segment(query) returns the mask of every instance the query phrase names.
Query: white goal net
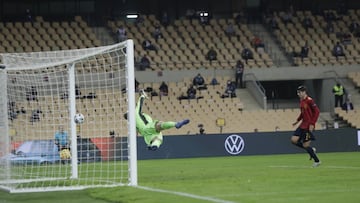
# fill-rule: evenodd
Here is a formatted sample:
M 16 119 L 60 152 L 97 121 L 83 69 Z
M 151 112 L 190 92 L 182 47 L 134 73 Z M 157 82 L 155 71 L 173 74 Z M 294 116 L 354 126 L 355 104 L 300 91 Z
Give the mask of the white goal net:
M 11 53 L 1 54 L 3 65 L 0 70 L 0 87 L 1 91 L 0 110 L 0 188 L 12 192 L 27 192 L 81 189 L 89 187 L 103 187 L 125 185 L 137 185 L 136 146 L 136 135 L 134 114 L 135 108 L 134 65 L 133 40 L 128 40 L 118 44 L 93 48 L 49 52 L 17 53 Z M 77 124 L 75 115 L 79 113 L 84 116 L 83 122 Z M 126 121 L 122 115 L 129 111 L 129 117 Z

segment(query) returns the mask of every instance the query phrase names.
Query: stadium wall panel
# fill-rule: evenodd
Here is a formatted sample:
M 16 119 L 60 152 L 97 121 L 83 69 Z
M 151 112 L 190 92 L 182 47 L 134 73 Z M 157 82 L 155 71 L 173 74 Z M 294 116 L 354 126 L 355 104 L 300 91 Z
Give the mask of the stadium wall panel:
M 190 135 L 166 136 L 165 135 L 163 145 L 156 151 L 148 151 L 142 137 L 138 137 L 138 159 L 142 160 L 147 159 L 183 158 L 202 157 L 229 156 L 259 155 L 282 154 L 304 153 L 304 151 L 294 146 L 290 142 L 290 138 L 293 132 L 274 132 L 262 133 L 244 133 L 222 134 Z M 315 132 L 317 140 L 313 142 L 313 146 L 317 148 L 318 153 L 333 152 L 338 152 L 359 151 L 360 147 L 358 144 L 358 130 L 350 128 L 345 128 L 343 129 L 320 130 Z

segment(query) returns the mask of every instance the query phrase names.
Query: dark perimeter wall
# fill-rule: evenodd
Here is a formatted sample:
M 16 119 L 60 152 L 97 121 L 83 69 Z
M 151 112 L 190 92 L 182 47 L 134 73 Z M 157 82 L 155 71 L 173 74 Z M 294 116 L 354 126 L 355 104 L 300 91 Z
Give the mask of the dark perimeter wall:
M 290 142 L 290 138 L 293 132 L 272 132 L 270 133 L 240 133 L 216 135 L 217 134 L 205 135 L 191 135 L 165 136 L 163 144 L 157 151 L 148 151 L 142 137 L 138 137 L 138 159 L 153 159 L 176 158 L 206 157 L 225 156 L 263 155 L 278 154 L 306 153 L 304 151 L 294 146 Z M 318 153 L 333 152 L 339 152 L 360 151 L 358 133 L 357 129 L 349 129 L 323 130 L 316 131 L 317 140 L 312 143 L 317 149 Z

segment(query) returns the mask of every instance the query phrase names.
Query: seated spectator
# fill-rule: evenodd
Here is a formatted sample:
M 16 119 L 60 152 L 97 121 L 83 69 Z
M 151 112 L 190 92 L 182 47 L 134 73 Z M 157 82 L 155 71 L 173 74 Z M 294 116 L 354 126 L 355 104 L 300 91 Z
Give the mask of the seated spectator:
M 325 28 L 325 32 L 329 35 L 329 34 L 334 33 L 334 26 L 332 22 L 333 21 L 328 21 Z
M 252 41 L 252 45 L 253 45 L 255 49 L 260 48 L 258 47 L 264 48 L 265 46 L 260 37 L 256 36 L 255 36 Z
M 307 58 L 308 57 L 309 49 L 307 41 L 304 45 L 304 46 L 301 47 L 300 57 L 303 59 L 303 58 Z
M 157 51 L 157 47 L 156 49 L 155 45 L 153 45 L 151 41 L 147 39 L 145 39 L 142 44 L 143 49 L 146 50 L 150 50 Z
M 337 42 L 333 49 L 333 54 L 332 52 L 333 56 L 335 56 L 337 58 L 340 56 L 345 56 L 343 48 L 340 43 L 341 42 Z
M 357 22 L 353 19 L 349 26 L 349 28 L 350 32 L 354 33 L 354 32 L 359 30 L 360 28 L 360 26 L 358 22 Z
M 190 86 L 189 88 L 188 88 L 186 93 L 188 94 L 186 96 L 182 95 L 179 97 L 178 98 L 179 100 L 188 99 L 196 99 L 196 94 L 197 92 L 195 86 L 191 85 Z
M 168 96 L 168 85 L 163 81 L 160 86 L 159 89 L 160 96 Z
M 203 77 L 199 72 L 194 78 L 193 81 L 193 85 L 199 90 L 207 89 L 207 87 L 205 83 L 205 81 Z
M 142 70 L 143 71 L 149 68 L 150 68 L 150 61 L 146 56 L 145 54 L 140 60 L 139 66 L 139 70 Z
M 215 48 L 211 47 L 206 56 L 206 59 L 210 61 L 210 65 L 213 60 L 217 60 L 217 52 L 213 49 Z
M 121 42 L 126 40 L 127 38 L 127 34 L 124 26 L 121 26 L 118 30 L 117 32 L 118 36 L 118 42 Z
M 137 26 L 142 26 L 143 25 L 145 20 L 143 16 L 144 15 L 138 14 L 138 18 L 137 16 L 135 23 Z
M 307 30 L 310 28 L 313 28 L 313 22 L 312 21 L 309 17 L 305 17 L 302 22 L 303 27 Z
M 354 109 L 353 105 L 349 98 L 346 99 L 344 104 L 342 104 L 342 110 L 349 111 Z
M 243 59 L 247 62 L 248 59 L 254 59 L 253 54 L 251 50 L 249 48 L 245 47 L 242 52 L 241 54 L 242 58 Z
M 221 96 L 221 98 L 231 98 L 236 97 L 236 86 L 232 81 L 228 80 L 226 86 L 224 93 Z M 218 94 L 220 94 L 219 91 Z
M 232 23 L 228 23 L 228 24 L 225 30 L 225 34 L 229 37 L 235 36 L 235 31 L 234 27 Z
M 157 25 L 156 24 L 155 29 L 152 34 L 156 41 L 161 38 L 163 38 L 163 35 L 160 29 L 160 27 L 161 26 Z

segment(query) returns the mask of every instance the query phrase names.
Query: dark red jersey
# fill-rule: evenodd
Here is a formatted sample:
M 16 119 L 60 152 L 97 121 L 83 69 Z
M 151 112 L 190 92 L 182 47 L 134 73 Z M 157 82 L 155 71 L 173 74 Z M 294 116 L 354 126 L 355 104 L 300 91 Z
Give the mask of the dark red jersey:
M 300 108 L 301 112 L 298 118 L 297 119 L 298 121 L 302 120 L 302 121 L 299 127 L 302 129 L 304 129 L 309 130 L 309 126 L 312 125 L 316 126 L 315 125 L 319 116 L 320 112 L 319 108 L 317 106 L 314 101 L 311 97 L 307 96 L 306 98 L 301 100 L 300 103 Z

